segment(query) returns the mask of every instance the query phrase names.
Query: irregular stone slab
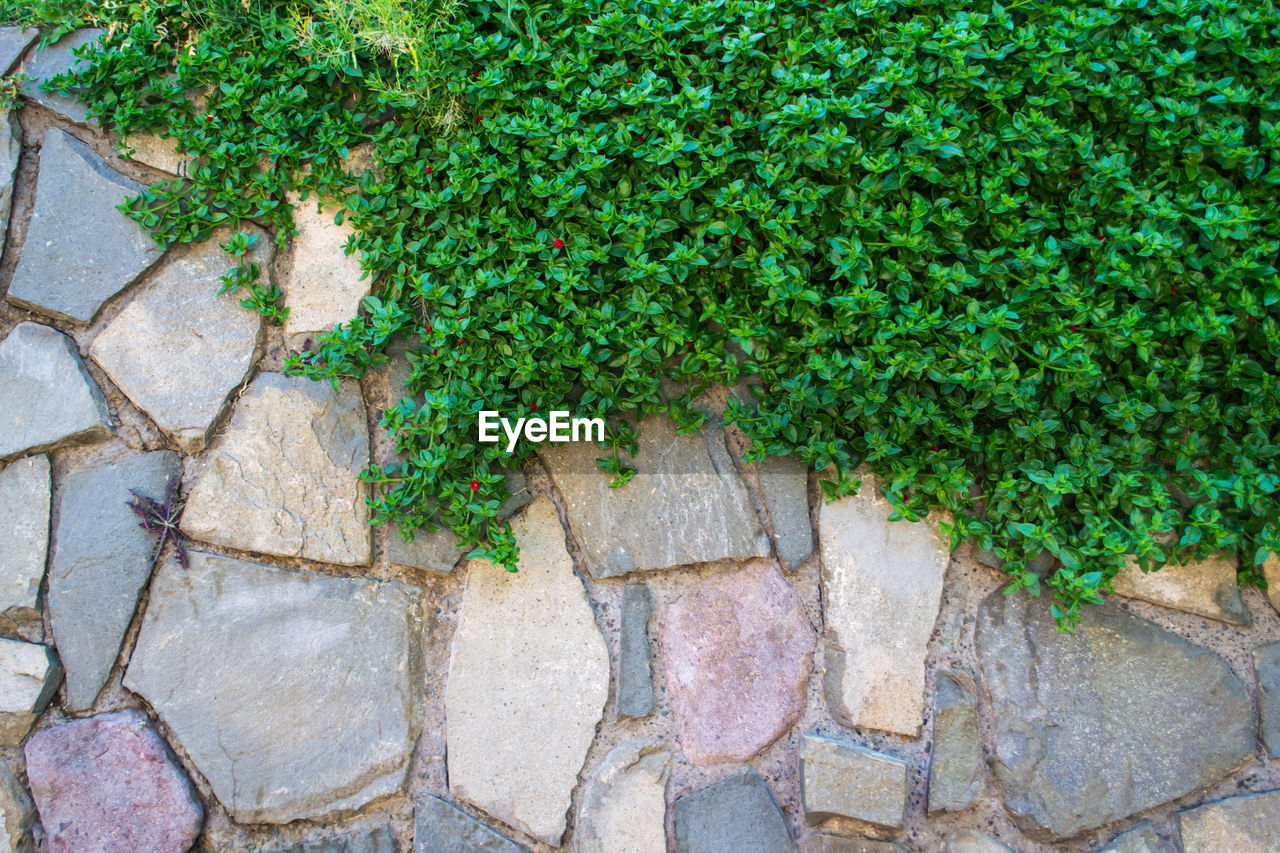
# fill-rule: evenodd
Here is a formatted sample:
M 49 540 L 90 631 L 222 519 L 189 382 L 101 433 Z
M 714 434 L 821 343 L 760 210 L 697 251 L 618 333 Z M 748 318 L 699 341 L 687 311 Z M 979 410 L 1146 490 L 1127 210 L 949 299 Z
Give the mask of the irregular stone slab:
M 27 48 L 40 34 L 39 28 L 27 27 L 9 26 L 11 27 L 0 27 L 0 75 L 8 75 Z
M 470 561 L 453 642 L 446 695 L 448 776 L 451 791 L 491 815 L 556 847 L 564 831 L 571 795 L 607 698 L 610 673 L 609 654 L 580 580 L 575 576 L 556 509 L 548 498 L 539 497 L 511 523 L 520 551 L 519 571 L 514 574 L 487 560 Z
M 681 796 L 674 802 L 675 853 L 723 853 L 731 850 L 737 853 L 792 853 L 796 849 L 785 818 L 764 781 L 754 770 L 748 769 L 707 787 Z
M 594 577 L 611 577 L 631 572 L 731 559 L 736 560 L 770 556 L 771 547 L 726 447 L 722 429 L 707 425 L 695 435 L 678 434 L 670 417 L 651 417 L 640 423 L 639 454 L 633 458 L 622 453 L 622 460 L 637 470 L 626 487 L 610 488 L 611 477 L 595 464 L 604 452 L 591 441 L 551 446 L 540 454 L 566 503 L 570 527 L 583 547 Z
M 194 158 L 190 154 L 178 150 L 178 140 L 171 138 L 166 138 L 150 134 L 137 133 L 119 141 L 120 156 L 152 167 L 176 176 L 185 178 L 189 177 Z
M 76 49 L 97 41 L 105 34 L 105 30 L 94 28 L 84 28 L 68 34 L 55 43 L 39 49 L 28 58 L 19 72 L 34 79 L 24 81 L 19 89 L 23 96 L 49 109 L 68 120 L 97 127 L 97 119 L 88 119 L 88 105 L 74 97 L 46 92 L 41 84 L 59 74 L 69 71 L 82 71 L 88 67 L 89 60 L 74 56 Z
M 186 853 L 196 840 L 204 813 L 185 774 L 170 760 L 165 744 L 141 712 L 130 710 L 77 720 L 35 733 L 25 747 L 27 772 L 51 853 L 118 853 L 122 851 L 147 851 L 151 853 Z
M 651 593 L 646 585 L 637 583 L 624 586 L 621 607 L 618 675 L 615 694 L 617 715 L 632 717 L 646 717 L 654 712 L 650 645 L 648 637 L 648 625 L 651 614 Z
M 49 537 L 51 498 L 51 477 L 48 457 L 41 455 L 18 460 L 0 471 L 0 629 L 13 630 L 17 625 L 40 618 L 38 595 L 45 569 Z
M 406 542 L 393 526 L 388 539 L 388 556 L 391 564 L 412 569 L 423 569 L 443 574 L 450 574 L 464 554 L 453 531 L 443 528 L 430 532 L 422 531 L 416 534 L 411 542 Z M 505 520 L 530 502 L 533 496 L 520 469 L 510 469 L 505 472 L 508 489 L 511 495 L 501 508 L 497 516 L 498 520 Z
M 787 457 L 767 456 L 760 465 L 760 482 L 773 526 L 774 539 L 778 555 L 786 569 L 793 569 L 809 557 L 813 550 L 813 537 L 808 508 L 808 482 L 807 469 L 800 462 Z
M 36 822 L 35 807 L 28 793 L 8 764 L 0 764 L 0 853 L 37 853 L 32 832 Z
M 1184 853 L 1223 853 L 1227 851 L 1280 851 L 1280 790 L 1263 793 L 1233 797 L 1204 805 L 1178 814 Z
M 832 817 L 848 818 L 898 830 L 903 824 L 907 795 L 905 762 L 898 758 L 861 747 L 847 747 L 827 738 L 805 734 L 800 746 L 800 780 L 806 819 L 814 824 Z
M 945 853 L 1013 853 L 1011 848 L 980 832 L 970 829 L 962 829 L 950 834 L 945 841 Z
M 55 127 L 46 132 L 41 149 L 35 202 L 28 231 L 7 297 L 19 305 L 66 321 L 86 323 L 93 319 L 104 302 L 133 282 L 163 255 L 161 250 L 143 228 L 116 208 L 129 197 L 139 194 L 144 186 L 113 171 L 89 146 Z
M 1151 824 L 1144 823 L 1127 832 L 1123 833 L 1098 853 L 1174 853 L 1171 847 L 1164 842 L 1157 834 Z
M 346 245 L 356 231 L 348 219 L 337 225 L 333 219 L 342 206 L 327 200 L 322 213 L 314 195 L 304 202 L 295 191 L 288 194 L 296 230 L 283 274 L 283 289 L 289 314 L 285 322 L 285 334 L 291 340 L 313 337 L 353 318 L 358 314 L 362 299 L 370 292 L 371 281 L 361 268 L 359 254 L 346 254 Z
M 45 646 L 0 637 L 0 746 L 15 746 L 24 738 L 57 689 L 62 677 L 62 671 L 51 649 Z
M 1270 758 L 1280 758 L 1280 643 L 1273 643 L 1255 649 L 1253 653 L 1259 688 L 1260 730 L 1263 743 Z
M 16 114 L 10 112 L 0 116 L 0 246 L 4 245 L 11 208 L 14 176 L 19 160 L 23 135 Z
M 971 675 L 938 673 L 935 706 L 934 741 L 929 779 L 928 811 L 960 810 L 974 804 L 981 789 L 981 771 L 983 759 L 978 727 L 978 718 Z
M 66 706 L 74 711 L 91 708 L 116 661 L 125 634 L 133 618 L 141 592 L 151 575 L 157 538 L 140 527 L 138 518 L 126 504 L 133 499 L 132 491 L 162 501 L 172 478 L 182 475 L 181 458 L 170 450 L 135 454 L 73 471 L 62 486 L 54 551 L 49 573 L 48 601 L 54 639 L 67 674 Z
M 262 338 L 262 317 L 239 304 L 239 296 L 218 293 L 221 278 L 237 261 L 219 247 L 233 232 L 222 228 L 211 239 L 167 259 L 92 343 L 89 353 L 136 406 L 143 410 L 188 453 L 198 453 L 205 445 L 209 431 L 227 403 L 228 396 L 246 380 Z M 274 251 L 270 239 L 258 229 L 248 225 L 242 230 L 258 237 L 250 257 L 267 269 Z
M 975 643 L 996 732 L 995 753 L 990 760 L 1006 809 L 1025 832 L 1039 837 L 1063 838 L 1104 825 L 1208 785 L 1243 764 L 1251 756 L 1257 731 L 1253 704 L 1243 684 L 1218 656 L 1141 618 L 1109 605 L 1085 607 L 1074 635 L 1058 630 L 1046 600 L 995 592 L 980 604 Z
M 397 853 L 395 838 L 390 826 L 382 826 L 372 829 L 368 829 L 322 839 L 300 842 L 289 847 L 280 849 L 275 853 Z
M 801 847 L 802 853 L 905 853 L 906 848 L 898 843 L 865 838 L 855 838 L 826 834 L 813 834 L 802 840 Z
M 13 329 L 0 344 L 0 459 L 19 453 L 44 450 L 66 443 L 91 441 L 107 437 L 111 432 L 111 419 L 104 396 L 87 372 L 72 339 L 50 327 L 32 322 L 24 322 Z
M 1114 593 L 1237 625 L 1252 625 L 1252 617 L 1241 597 L 1237 580 L 1237 559 L 1232 556 L 1183 565 L 1168 564 L 1156 571 L 1145 573 L 1130 557 L 1125 568 L 1113 579 L 1112 586 Z
M 498 834 L 443 799 L 424 793 L 415 800 L 415 828 L 414 853 L 525 853 L 526 848 Z
M 691 763 L 703 766 L 728 761 L 745 761 L 757 754 L 799 721 L 804 709 L 807 680 L 813 664 L 814 633 L 799 598 L 772 562 L 757 561 L 738 571 L 715 574 L 693 585 L 681 598 L 662 609 L 659 619 L 659 634 L 668 692 L 682 751 Z
M 416 594 L 403 584 L 279 569 L 212 554 L 191 553 L 188 571 L 171 558 L 157 574 L 139 637 L 124 679 L 125 686 L 148 699 L 237 822 L 282 823 L 356 809 L 373 799 L 401 790 L 416 739 L 416 666 L 421 618 Z
M 579 806 L 574 836 L 574 853 L 613 853 L 618 850 L 633 853 L 665 853 L 665 790 L 671 754 L 656 741 L 629 741 L 616 747 L 607 754 L 584 791 Z
M 823 564 L 822 583 L 825 621 L 825 693 L 835 720 L 851 727 L 870 728 L 916 737 L 923 723 L 926 649 L 939 611 L 945 570 L 949 560 L 949 542 L 934 522 L 890 522 L 891 506 L 878 495 L 875 479 L 866 476 L 860 493 L 821 505 L 820 530 Z
M 346 381 L 335 393 L 329 384 L 269 372 L 254 379 L 240 399 L 226 429 L 190 493 L 181 528 L 191 537 L 227 547 L 347 565 L 368 565 L 372 554 L 364 485 L 358 476 L 368 463 L 368 437 L 364 405 L 356 384 Z

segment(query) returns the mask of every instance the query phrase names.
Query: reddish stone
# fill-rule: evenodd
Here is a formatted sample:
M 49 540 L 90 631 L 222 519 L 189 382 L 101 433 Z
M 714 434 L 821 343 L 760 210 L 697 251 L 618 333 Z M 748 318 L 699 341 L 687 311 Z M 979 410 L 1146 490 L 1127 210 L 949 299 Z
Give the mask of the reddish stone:
M 118 853 L 122 851 L 146 851 L 150 853 L 185 853 L 196 840 L 204 814 L 184 773 L 168 758 L 164 742 L 139 711 L 125 711 L 91 717 L 37 732 L 25 747 L 29 784 L 46 833 L 48 853 Z
M 804 707 L 805 690 L 815 645 L 814 631 L 794 590 L 787 584 L 774 564 L 757 561 L 738 571 L 714 575 L 695 584 L 680 599 L 662 609 L 659 631 L 668 690 L 682 751 L 695 766 L 746 760 L 760 752 L 799 720 Z

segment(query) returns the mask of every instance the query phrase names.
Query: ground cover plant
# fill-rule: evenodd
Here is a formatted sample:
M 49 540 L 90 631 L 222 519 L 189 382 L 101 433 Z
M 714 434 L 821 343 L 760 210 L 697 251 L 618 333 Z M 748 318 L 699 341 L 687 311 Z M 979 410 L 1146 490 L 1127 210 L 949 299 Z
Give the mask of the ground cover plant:
M 105 48 L 77 81 L 107 127 L 172 134 L 200 161 L 188 180 L 153 186 L 128 208 L 165 243 L 203 238 L 216 226 L 252 218 L 288 233 L 287 189 L 323 194 L 359 229 L 353 246 L 375 284 L 363 312 L 290 361 L 291 369 L 334 382 L 382 363 L 388 341 L 412 339 L 410 388 L 383 417 L 407 461 L 369 469 L 376 518 L 411 532 L 439 522 L 508 564 L 516 555 L 508 529 L 489 522 L 506 496 L 502 470 L 532 452 L 476 443 L 478 410 L 535 418 L 556 407 L 611 421 L 603 466 L 624 482 L 635 415 L 668 410 L 685 429 L 701 422 L 689 401 L 705 383 L 756 379 L 754 404 L 733 403 L 727 416 L 751 438 L 750 457 L 788 453 L 825 472 L 828 498 L 855 489 L 859 465 L 878 473 L 899 516 L 916 519 L 935 506 L 951 511 L 953 544 L 970 537 L 1005 560 L 1014 588 L 1050 587 L 1065 625 L 1102 592 L 1128 554 L 1149 565 L 1237 550 L 1246 581 L 1262 582 L 1257 567 L 1280 547 L 1279 366 L 1280 342 L 1280 7 L 1209 0 L 801 2 L 730 0 L 307 4 L 209 0 L 208 8 L 165 1 L 100 5 L 89 14 L 109 30 Z M 348 175 L 343 158 L 361 141 L 375 146 L 374 170 Z M 1060 566 L 1044 578 L 1027 564 L 1047 549 Z M 690 393 L 664 404 L 662 380 L 688 383 Z

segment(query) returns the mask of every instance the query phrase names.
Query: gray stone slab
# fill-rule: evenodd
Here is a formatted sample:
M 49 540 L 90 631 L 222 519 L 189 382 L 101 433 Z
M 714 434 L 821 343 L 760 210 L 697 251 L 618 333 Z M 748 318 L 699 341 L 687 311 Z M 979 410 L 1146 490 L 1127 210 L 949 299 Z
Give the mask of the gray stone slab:
M 11 209 L 14 177 L 21 153 L 21 145 L 23 137 L 22 130 L 15 113 L 0 114 L 0 247 L 4 246 Z
M 61 680 L 62 673 L 56 658 L 48 647 L 16 640 L 0 638 L 0 746 L 17 746 L 30 730 L 36 719 L 48 704 Z
M 399 583 L 286 570 L 193 551 L 186 571 L 171 558 L 157 573 L 137 643 L 123 682 L 149 702 L 236 821 L 244 823 L 282 823 L 355 810 L 374 799 L 401 791 L 417 736 L 417 698 L 421 616 L 418 592 Z
M 1280 850 L 1280 790 L 1233 797 L 1199 806 L 1178 814 L 1183 853 L 1249 853 Z
M 792 853 L 796 848 L 786 820 L 763 779 L 753 769 L 747 769 L 729 778 L 677 798 L 674 804 L 675 853 Z
M 654 703 L 652 680 L 651 651 L 648 634 L 648 625 L 651 613 L 651 593 L 646 585 L 638 583 L 625 585 L 621 602 L 618 675 L 615 693 L 617 715 L 632 717 L 644 717 L 653 713 Z
M 49 609 L 54 640 L 67 673 L 66 706 L 75 711 L 92 706 L 119 654 L 122 640 L 133 618 L 141 592 L 151 575 L 156 537 L 142 529 L 127 502 L 133 499 L 132 490 L 162 501 L 172 478 L 182 473 L 181 457 L 170 451 L 138 453 L 70 472 L 61 490 L 53 554 L 49 571 Z
M 1259 688 L 1260 729 L 1263 743 L 1270 758 L 1280 758 L 1280 643 L 1272 643 L 1255 649 L 1253 653 Z
M 281 848 L 273 853 L 398 853 L 394 835 L 389 825 L 298 843 L 285 848 Z
M 1100 850 L 1099 853 L 1174 853 L 1173 849 L 1161 839 L 1150 823 L 1144 823 L 1118 836 L 1108 845 Z
M 0 458 L 54 448 L 65 443 L 86 442 L 110 436 L 112 423 L 104 396 L 87 372 L 73 341 L 53 328 L 33 322 L 25 322 L 14 328 L 0 344 Z
M 665 794 L 671 754 L 659 741 L 631 740 L 614 747 L 600 763 L 581 795 L 574 833 L 574 853 L 614 853 L 619 850 L 631 853 L 667 853 L 665 829 L 666 801 Z
M 40 619 L 38 596 L 45 569 L 48 548 L 51 500 L 51 479 L 49 459 L 40 455 L 19 460 L 0 470 L 0 630 L 12 631 L 20 624 Z
M 804 853 L 906 853 L 906 848 L 895 842 L 864 838 L 843 836 L 821 833 L 808 835 L 801 843 L 800 848 Z
M 23 54 L 39 35 L 40 29 L 33 27 L 9 26 L 0 28 L 0 75 L 8 75 Z
M 422 794 L 415 801 L 415 828 L 414 853 L 525 853 L 526 848 L 498 834 L 445 800 L 429 794 Z
M 8 299 L 18 305 L 70 322 L 86 323 L 92 320 L 104 302 L 129 285 L 161 257 L 162 252 L 145 230 L 116 207 L 142 190 L 144 186 L 113 171 L 91 148 L 58 128 L 47 130 L 41 148 L 35 202 L 26 238 L 10 284 Z
M 981 790 L 981 771 L 983 763 L 972 677 L 966 673 L 954 675 L 940 672 L 937 678 L 935 709 L 934 739 L 930 769 L 928 799 L 928 811 L 961 810 L 973 804 Z
M 451 573 L 463 557 L 464 549 L 460 547 L 456 535 L 445 527 L 431 532 L 424 530 L 417 533 L 411 541 L 406 542 L 394 525 L 389 531 L 388 544 L 388 557 L 392 564 L 413 569 L 423 569 L 443 574 Z M 499 520 L 505 520 L 530 502 L 533 496 L 523 474 L 518 468 L 506 470 L 507 487 L 511 495 L 501 508 L 497 516 Z
M 786 568 L 793 569 L 810 556 L 814 548 L 813 534 L 808 507 L 808 471 L 801 463 L 788 457 L 768 456 L 761 463 L 759 471 L 761 486 L 773 526 L 774 539 L 778 555 Z
M 1067 838 L 1124 818 L 1211 784 L 1244 764 L 1253 754 L 1257 726 L 1253 703 L 1244 685 L 1218 656 L 1150 622 L 1106 604 L 1084 608 L 1074 635 L 1059 631 L 1046 600 L 994 592 L 979 607 L 975 643 L 996 732 L 990 763 L 1007 811 L 1024 832 L 1043 839 Z
M 24 81 L 20 89 L 22 95 L 73 122 L 97 126 L 97 120 L 88 120 L 88 105 L 74 97 L 46 92 L 42 84 L 59 74 L 69 71 L 80 71 L 88 67 L 86 59 L 74 56 L 77 49 L 97 41 L 105 34 L 105 30 L 94 28 L 84 28 L 68 34 L 55 43 L 36 50 L 21 67 L 19 72 L 34 79 Z
M 38 822 L 33 801 L 13 770 L 7 763 L 0 763 L 0 853 L 37 853 L 32 831 Z
M 813 824 L 834 817 L 858 820 L 891 829 L 899 829 L 903 825 L 907 795 L 907 775 L 905 762 L 899 758 L 858 746 L 846 746 L 830 739 L 813 735 L 804 735 L 800 749 L 800 781 L 806 819 Z

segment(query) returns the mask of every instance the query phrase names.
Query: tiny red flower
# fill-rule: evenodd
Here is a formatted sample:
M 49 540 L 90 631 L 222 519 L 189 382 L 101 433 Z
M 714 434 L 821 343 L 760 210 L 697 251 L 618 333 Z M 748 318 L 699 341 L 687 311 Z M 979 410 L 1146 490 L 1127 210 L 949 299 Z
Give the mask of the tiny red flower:
M 215 118 L 211 115 L 207 115 L 205 116 L 205 120 L 208 124 L 208 122 L 212 122 Z
M 1096 270 L 1096 267 L 1092 266 L 1091 266 L 1089 270 L 1089 274 L 1094 274 Z
M 555 238 L 553 242 L 554 248 L 558 250 L 563 249 L 565 244 L 561 238 Z
M 460 346 L 465 344 L 466 343 L 465 338 L 458 338 L 458 343 Z
M 626 82 L 626 84 L 630 85 L 633 83 L 632 79 L 628 79 L 624 82 Z
M 1078 169 L 1073 167 L 1070 171 L 1070 175 L 1074 176 L 1078 175 Z
M 433 170 L 431 166 L 426 166 L 425 169 L 425 174 L 429 175 L 432 174 Z
M 1248 314 L 1248 320 L 1251 322 L 1255 322 L 1257 319 L 1254 315 L 1250 314 L 1249 316 Z
M 784 395 L 790 395 L 791 392 L 788 390 L 783 389 L 785 390 L 783 391 Z
M 1095 238 L 1100 242 L 1105 241 L 1105 236 L 1100 234 Z
M 931 445 L 930 449 L 934 452 L 938 451 L 939 447 L 935 444 Z
M 735 235 L 734 239 L 735 243 L 741 244 L 744 240 L 739 236 Z
M 538 411 L 538 406 L 535 402 L 533 405 L 532 403 L 531 409 L 534 413 Z
M 437 350 L 435 349 L 432 350 L 432 354 L 433 356 L 437 355 Z
M 480 488 L 480 484 L 478 480 L 473 479 L 471 482 L 470 487 L 472 491 L 476 491 Z
M 816 354 L 820 354 L 822 351 L 821 347 L 817 346 L 815 346 L 812 351 Z
M 429 333 L 433 331 L 433 326 L 431 325 L 427 325 L 425 330 L 428 334 Z
M 471 75 L 473 79 L 479 79 L 480 75 L 480 71 L 476 70 L 478 71 L 473 71 Z

